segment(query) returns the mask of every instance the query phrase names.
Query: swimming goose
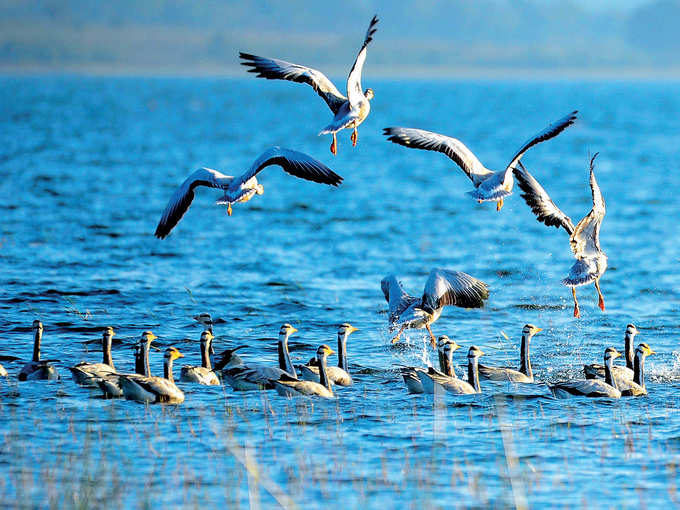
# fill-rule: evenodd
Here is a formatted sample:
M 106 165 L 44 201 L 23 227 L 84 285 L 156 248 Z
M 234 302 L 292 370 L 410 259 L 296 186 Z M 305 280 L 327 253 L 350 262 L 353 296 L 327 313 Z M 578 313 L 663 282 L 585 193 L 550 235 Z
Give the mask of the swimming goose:
M 440 378 L 436 378 L 434 382 L 448 392 L 455 394 L 468 394 L 481 393 L 481 389 L 479 380 L 478 361 L 479 357 L 485 354 L 482 350 L 475 346 L 470 346 L 467 357 L 468 361 L 468 382 L 454 377 L 444 379 Z
M 192 366 L 186 365 L 181 368 L 181 372 L 180 381 L 187 382 L 193 382 L 204 385 L 220 385 L 220 382 L 216 374 L 212 369 L 210 358 L 210 353 L 212 346 L 212 342 L 214 337 L 210 331 L 206 330 L 201 334 L 200 346 L 202 362 L 201 366 Z
M 147 377 L 133 376 L 121 374 L 120 379 L 123 392 L 126 399 L 146 403 L 161 403 L 178 404 L 184 401 L 184 393 L 175 385 L 173 377 L 173 360 L 183 357 L 182 353 L 174 347 L 170 347 L 166 349 L 164 356 L 164 377 L 151 376 Z
M 613 365 L 613 373 L 617 380 L 623 379 L 632 381 L 634 377 L 634 341 L 635 337 L 639 332 L 634 324 L 628 324 L 626 329 L 624 342 L 625 350 L 626 366 Z M 586 379 L 591 379 L 595 378 L 604 379 L 604 365 L 600 364 L 589 364 L 584 366 L 584 371 Z
M 97 378 L 107 377 L 115 373 L 115 369 L 112 358 L 111 349 L 113 338 L 115 334 L 112 327 L 108 327 L 104 329 L 102 336 L 102 353 L 103 358 L 101 363 L 94 363 L 82 362 L 72 367 L 68 367 L 75 382 L 80 385 L 94 388 L 98 387 Z
M 430 327 L 440 316 L 444 306 L 449 305 L 466 308 L 481 308 L 489 295 L 487 284 L 463 272 L 453 271 L 445 269 L 433 268 L 430 272 L 421 298 L 411 296 L 405 292 L 401 284 L 394 275 L 385 276 L 381 282 L 381 287 L 389 307 L 389 322 L 392 330 L 398 329 L 396 336 L 392 338 L 391 342 L 396 343 L 405 329 L 409 328 L 418 329 L 426 328 L 430 335 L 432 346 L 436 347 L 436 339 Z
M 350 386 L 353 382 L 348 370 L 348 366 L 346 350 L 347 337 L 358 329 L 347 322 L 339 326 L 337 338 L 338 350 L 338 366 L 333 366 L 327 367 L 327 373 L 328 377 L 332 383 L 342 386 Z M 316 382 L 320 382 L 319 367 L 314 359 L 315 364 L 300 365 L 301 377 L 303 380 Z
M 647 394 L 644 378 L 644 366 L 645 358 L 649 355 L 657 354 L 645 343 L 640 343 L 635 350 L 634 363 L 634 378 L 632 381 L 621 378 L 614 371 L 613 375 L 622 396 L 641 396 Z
M 339 185 L 343 179 L 324 164 L 306 154 L 296 151 L 279 147 L 272 147 L 257 158 L 248 171 L 240 176 L 234 177 L 223 174 L 219 171 L 207 168 L 201 168 L 190 175 L 180 186 L 171 197 L 163 213 L 154 235 L 160 239 L 164 239 L 179 222 L 189 208 L 194 198 L 194 191 L 199 185 L 223 190 L 224 196 L 215 203 L 220 205 L 226 204 L 228 216 L 232 214 L 232 204 L 240 202 L 247 202 L 257 194 L 261 196 L 264 192 L 264 186 L 258 182 L 256 175 L 266 167 L 274 165 L 281 166 L 286 173 L 309 181 L 335 186 Z
M 418 373 L 424 372 L 437 371 L 432 367 L 425 368 L 410 366 L 407 366 L 398 368 L 410 393 L 420 394 L 426 393 Z M 440 369 L 439 373 L 443 375 L 455 376 L 451 360 L 446 357 L 444 350 L 444 343 L 453 342 L 456 346 L 456 348 L 460 347 L 446 335 L 442 335 L 438 337 L 437 345 L 437 349 Z
M 32 361 L 24 365 L 18 376 L 19 381 L 34 380 L 58 380 L 59 376 L 57 370 L 51 363 L 59 360 L 40 360 L 40 348 L 43 331 L 43 326 L 42 322 L 38 320 L 34 320 L 32 326 L 34 333 L 34 345 Z
M 445 335 L 441 335 L 438 339 L 438 352 L 440 360 L 441 372 L 431 367 L 426 370 L 419 368 L 415 369 L 421 383 L 423 389 L 423 393 L 432 394 L 435 392 L 435 383 L 441 384 L 446 382 L 451 379 L 457 379 L 452 363 L 453 353 L 461 347 L 454 341 Z
M 522 334 L 520 350 L 520 366 L 519 371 L 510 368 L 498 367 L 492 367 L 479 364 L 479 373 L 481 378 L 496 381 L 508 381 L 518 383 L 533 383 L 534 379 L 530 359 L 530 341 L 532 337 L 543 329 L 527 323 L 522 330 Z
M 400 127 L 392 127 L 384 128 L 384 135 L 388 136 L 388 140 L 400 145 L 412 148 L 441 152 L 454 161 L 465 173 L 471 180 L 475 189 L 468 193 L 480 203 L 486 201 L 492 201 L 497 202 L 497 211 L 502 208 L 504 198 L 512 194 L 513 183 L 512 170 L 530 148 L 559 134 L 576 120 L 577 110 L 554 122 L 525 142 L 511 159 L 509 164 L 503 170 L 495 172 L 486 168 L 477 158 L 460 140 L 424 130 Z
M 283 396 L 318 396 L 326 398 L 332 398 L 334 394 L 331 387 L 331 383 L 327 373 L 327 356 L 335 352 L 328 346 L 324 344 L 317 349 L 316 356 L 320 371 L 320 382 L 306 381 L 299 381 L 284 373 L 279 380 L 273 381 L 277 392 Z
M 151 376 L 149 361 L 149 352 L 152 343 L 157 337 L 150 331 L 144 331 L 139 341 L 134 344 L 135 374 L 125 373 L 127 374 L 114 373 L 96 378 L 95 381 L 102 392 L 104 398 L 120 398 L 124 396 L 121 384 L 121 374 L 130 377 L 140 376 L 147 377 Z
M 334 117 L 330 124 L 322 130 L 320 134 L 332 133 L 333 139 L 330 149 L 333 155 L 337 154 L 337 145 L 336 132 L 346 128 L 352 128 L 353 132 L 351 136 L 352 145 L 356 147 L 357 137 L 357 128 L 367 117 L 370 111 L 370 102 L 374 96 L 373 90 L 369 88 L 363 92 L 361 82 L 361 76 L 364 63 L 366 58 L 367 48 L 376 30 L 378 20 L 375 15 L 371 21 L 362 46 L 347 79 L 347 97 L 345 97 L 325 75 L 317 70 L 281 60 L 260 57 L 240 51 L 240 56 L 243 65 L 251 68 L 248 72 L 257 73 L 257 77 L 269 79 L 279 79 L 309 84 L 326 103 L 333 113 Z
M 554 396 L 560 398 L 574 396 L 621 398 L 621 392 L 618 388 L 615 380 L 612 375 L 613 360 L 622 355 L 614 347 L 608 347 L 605 351 L 604 357 L 605 373 L 605 380 L 589 379 L 561 382 L 549 386 Z
M 574 303 L 574 317 L 580 317 L 580 311 L 575 290 L 576 286 L 594 283 L 599 299 L 598 305 L 603 312 L 605 308 L 604 299 L 600 289 L 599 281 L 607 268 L 607 257 L 600 247 L 599 238 L 600 227 L 606 211 L 604 200 L 594 174 L 594 161 L 599 153 L 595 153 L 590 162 L 590 182 L 593 206 L 590 212 L 575 227 L 570 219 L 557 207 L 544 189 L 519 161 L 519 167 L 513 171 L 520 187 L 523 191 L 522 196 L 539 221 L 548 226 L 563 227 L 570 237 L 570 245 L 576 261 L 571 268 L 568 276 L 562 280 L 562 284 L 571 287 Z
M 292 378 L 297 379 L 297 375 L 290 359 L 290 355 L 288 349 L 288 340 L 290 336 L 299 330 L 286 323 L 281 326 L 279 334 L 278 347 L 278 351 L 279 367 L 274 367 L 263 365 L 251 364 L 243 364 L 224 369 L 222 369 L 223 379 L 232 386 L 233 389 L 239 390 L 273 389 L 274 385 L 273 381 L 278 380 L 284 374 Z

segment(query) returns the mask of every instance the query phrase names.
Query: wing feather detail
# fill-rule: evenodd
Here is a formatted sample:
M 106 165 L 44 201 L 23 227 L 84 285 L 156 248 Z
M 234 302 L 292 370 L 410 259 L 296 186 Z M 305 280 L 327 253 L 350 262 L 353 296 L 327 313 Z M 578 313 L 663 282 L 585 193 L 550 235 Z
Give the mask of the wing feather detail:
M 256 73 L 257 77 L 268 79 L 277 79 L 309 84 L 319 96 L 324 100 L 331 110 L 335 114 L 347 99 L 323 73 L 315 69 L 296 64 L 282 60 L 262 57 L 246 53 L 240 51 L 241 64 L 250 68 L 248 72 Z
M 172 230 L 179 222 L 192 204 L 195 194 L 194 190 L 199 186 L 203 186 L 220 189 L 226 189 L 229 185 L 233 178 L 225 175 L 215 170 L 207 168 L 201 168 L 190 175 L 179 187 L 171 197 L 162 215 L 155 232 L 155 236 L 160 239 L 166 238 Z
M 472 181 L 476 186 L 492 173 L 478 159 L 460 140 L 436 133 L 420 129 L 399 127 L 389 127 L 383 129 L 383 134 L 392 142 L 406 147 L 443 153 L 456 163 Z
M 430 273 L 424 289 L 421 306 L 426 310 L 433 311 L 444 306 L 450 305 L 465 308 L 479 308 L 483 306 L 485 301 L 489 296 L 488 285 L 464 272 L 454 271 L 438 268 L 433 268 Z

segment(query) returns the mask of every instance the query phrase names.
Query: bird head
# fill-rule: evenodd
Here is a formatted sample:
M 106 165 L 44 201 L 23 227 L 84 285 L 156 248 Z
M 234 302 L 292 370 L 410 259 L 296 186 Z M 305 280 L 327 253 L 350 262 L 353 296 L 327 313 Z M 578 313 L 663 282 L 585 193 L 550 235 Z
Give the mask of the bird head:
M 371 100 L 374 98 L 374 93 L 373 89 L 369 88 L 368 87 L 365 91 L 364 96 L 365 94 L 366 99 L 370 101 Z

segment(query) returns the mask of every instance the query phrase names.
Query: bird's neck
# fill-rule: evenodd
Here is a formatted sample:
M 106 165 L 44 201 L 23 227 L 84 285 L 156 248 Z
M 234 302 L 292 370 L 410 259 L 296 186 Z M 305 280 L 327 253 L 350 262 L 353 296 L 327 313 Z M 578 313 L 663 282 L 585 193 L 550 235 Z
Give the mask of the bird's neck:
M 33 355 L 32 361 L 36 362 L 40 361 L 40 348 L 41 342 L 42 332 L 40 329 L 36 329 L 34 338 L 34 342 Z
M 475 392 L 480 393 L 481 391 L 480 383 L 479 378 L 478 363 L 478 359 L 476 357 L 468 359 L 468 383 L 474 388 Z
M 348 373 L 348 368 L 347 355 L 346 350 L 347 334 L 338 334 L 338 367 Z
M 521 339 L 520 358 L 520 371 L 529 378 L 533 378 L 532 369 L 530 359 L 530 336 L 523 334 Z
M 442 373 L 452 378 L 455 374 L 453 369 L 452 358 L 453 351 L 449 351 L 449 353 L 440 353 L 441 358 L 440 359 L 441 364 L 442 362 L 441 369 Z
M 626 365 L 629 369 L 634 370 L 634 339 L 635 335 L 626 331 L 625 338 L 625 345 Z
M 636 353 L 634 359 L 634 382 L 643 388 L 645 388 L 644 375 L 644 364 L 645 356 L 641 354 Z
M 142 375 L 149 376 L 145 372 L 144 360 L 143 353 L 143 348 L 139 347 L 135 352 L 135 373 Z
M 103 353 L 102 363 L 108 365 L 112 368 L 115 369 L 113 361 L 111 352 L 112 342 L 112 337 L 107 335 L 103 337 L 102 345 Z
M 164 377 L 171 382 L 174 382 L 173 373 L 173 358 L 169 357 L 165 360 L 164 365 Z
M 330 385 L 330 381 L 327 375 L 327 366 L 326 355 L 318 357 L 317 356 L 317 360 L 319 364 L 319 368 L 320 384 L 324 386 L 328 390 L 332 392 L 332 390 Z
M 151 376 L 149 358 L 149 354 L 150 346 L 148 342 L 145 342 L 142 347 L 142 353 L 143 359 L 142 357 L 144 375 L 148 377 Z
M 609 358 L 611 359 L 605 360 L 605 383 L 617 389 L 618 389 L 615 378 L 613 376 L 613 359 Z
M 201 342 L 201 351 L 202 367 L 207 368 L 205 369 L 211 370 L 212 368 L 209 352 L 210 350 L 210 346 L 211 340 Z
M 288 343 L 287 345 L 289 334 L 279 335 L 278 350 L 279 368 L 284 371 L 288 373 L 292 377 L 297 378 L 295 369 L 293 367 L 288 348 Z

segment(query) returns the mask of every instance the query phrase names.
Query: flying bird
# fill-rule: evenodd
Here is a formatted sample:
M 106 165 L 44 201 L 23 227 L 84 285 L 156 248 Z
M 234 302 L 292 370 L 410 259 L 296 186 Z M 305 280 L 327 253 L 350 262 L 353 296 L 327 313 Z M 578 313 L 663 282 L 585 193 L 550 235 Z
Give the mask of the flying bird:
M 266 58 L 246 53 L 240 51 L 240 57 L 243 61 L 242 65 L 250 67 L 249 72 L 257 73 L 257 77 L 269 79 L 279 79 L 309 84 L 326 103 L 334 115 L 333 121 L 318 134 L 332 134 L 333 140 L 330 149 L 333 155 L 337 154 L 337 144 L 336 133 L 343 129 L 352 128 L 353 132 L 351 136 L 352 144 L 356 147 L 357 137 L 357 128 L 367 117 L 370 111 L 370 102 L 374 96 L 373 90 L 369 88 L 364 91 L 361 84 L 361 75 L 367 52 L 367 47 L 377 29 L 378 17 L 374 16 L 371 21 L 361 48 L 347 79 L 347 96 L 343 95 L 331 81 L 320 71 L 307 67 L 281 60 Z
M 232 214 L 232 204 L 240 202 L 247 202 L 257 194 L 261 196 L 264 192 L 264 186 L 258 182 L 257 175 L 265 168 L 272 165 L 277 165 L 290 175 L 314 182 L 336 186 L 344 179 L 322 163 L 308 155 L 300 152 L 275 146 L 264 152 L 252 165 L 249 170 L 240 176 L 236 177 L 225 175 L 216 170 L 204 168 L 195 171 L 184 181 L 171 197 L 163 213 L 155 232 L 155 236 L 163 240 L 179 222 L 189 208 L 194 198 L 195 189 L 200 186 L 204 186 L 222 190 L 225 195 L 216 203 L 221 205 L 226 204 L 228 216 Z
M 487 284 L 463 272 L 437 268 L 433 268 L 430 272 L 421 298 L 406 293 L 401 284 L 394 275 L 386 276 L 381 282 L 381 287 L 386 300 L 389 305 L 389 320 L 391 328 L 399 330 L 391 342 L 396 343 L 405 329 L 419 329 L 426 328 L 430 335 L 432 346 L 436 347 L 436 339 L 430 327 L 439 317 L 443 310 L 444 306 L 449 305 L 466 308 L 481 308 L 489 295 Z
M 563 213 L 555 204 L 545 190 L 519 161 L 519 168 L 515 168 L 513 172 L 523 193 L 521 195 L 539 221 L 547 226 L 562 227 L 569 235 L 570 246 L 576 261 L 572 266 L 567 277 L 562 280 L 562 284 L 571 287 L 574 303 L 574 317 L 580 317 L 580 311 L 576 293 L 576 287 L 587 284 L 594 283 L 599 299 L 598 305 L 603 312 L 605 308 L 604 299 L 600 288 L 599 281 L 607 268 L 607 257 L 600 247 L 599 236 L 601 223 L 605 215 L 605 203 L 594 173 L 594 162 L 599 153 L 595 153 L 592 157 L 590 163 L 590 183 L 593 205 L 591 211 L 575 226 L 570 218 Z
M 577 114 L 576 110 L 549 125 L 525 142 L 514 155 L 503 171 L 493 171 L 486 168 L 477 158 L 460 140 L 436 133 L 419 129 L 399 127 L 392 127 L 384 128 L 384 133 L 393 143 L 412 148 L 441 152 L 454 161 L 472 181 L 475 189 L 467 193 L 480 203 L 487 201 L 496 202 L 498 212 L 502 208 L 504 199 L 512 194 L 513 183 L 512 170 L 530 148 L 540 143 L 555 137 L 575 122 Z

